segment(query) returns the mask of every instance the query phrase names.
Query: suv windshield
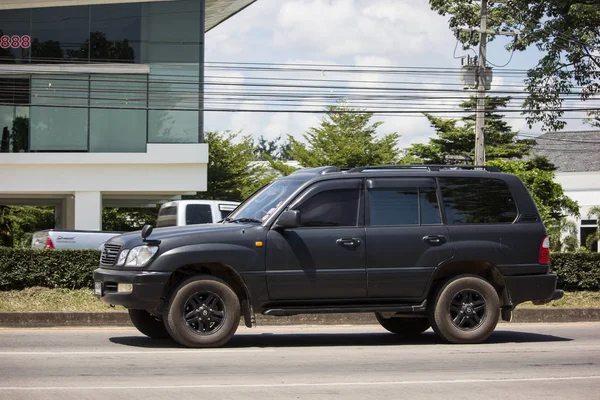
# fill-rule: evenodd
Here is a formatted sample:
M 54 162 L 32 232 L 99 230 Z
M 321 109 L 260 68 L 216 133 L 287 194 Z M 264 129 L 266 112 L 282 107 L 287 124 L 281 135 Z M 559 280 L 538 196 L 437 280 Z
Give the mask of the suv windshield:
M 249 198 L 237 208 L 235 212 L 228 216 L 227 220 L 240 219 L 254 219 L 262 221 L 266 220 L 289 196 L 305 182 L 304 180 L 292 179 L 283 179 L 274 182 L 266 186 Z

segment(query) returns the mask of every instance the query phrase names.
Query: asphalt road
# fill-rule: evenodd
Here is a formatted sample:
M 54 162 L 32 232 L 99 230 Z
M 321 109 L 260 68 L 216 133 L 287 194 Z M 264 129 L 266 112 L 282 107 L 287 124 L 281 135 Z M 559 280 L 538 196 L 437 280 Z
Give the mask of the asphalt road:
M 0 329 L 0 399 L 145 399 L 318 399 L 322 398 L 351 399 L 600 399 L 600 323 L 573 324 L 502 324 L 485 345 L 443 345 L 430 330 L 415 342 L 403 342 L 375 326 L 285 327 L 268 327 L 240 330 L 226 348 L 197 350 L 181 348 L 172 342 L 147 339 L 132 329 L 110 328 L 54 329 Z

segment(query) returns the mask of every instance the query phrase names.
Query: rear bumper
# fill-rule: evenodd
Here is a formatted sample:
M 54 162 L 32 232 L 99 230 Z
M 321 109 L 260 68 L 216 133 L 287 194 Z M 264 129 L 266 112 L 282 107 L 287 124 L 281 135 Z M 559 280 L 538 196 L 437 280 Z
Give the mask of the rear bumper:
M 94 271 L 93 276 L 95 283 L 101 283 L 101 294 L 96 296 L 102 301 L 109 304 L 120 305 L 126 308 L 152 310 L 160 307 L 161 299 L 165 285 L 171 276 L 171 272 L 137 271 L 123 271 L 103 269 L 101 268 Z M 117 290 L 118 284 L 132 284 L 133 290 L 128 293 L 119 293 Z
M 519 304 L 528 301 L 532 301 L 536 304 L 544 304 L 562 298 L 565 293 L 561 290 L 557 290 L 556 287 L 557 278 L 556 274 L 540 274 L 538 275 L 508 276 L 504 276 L 506 288 L 508 292 L 512 308 Z

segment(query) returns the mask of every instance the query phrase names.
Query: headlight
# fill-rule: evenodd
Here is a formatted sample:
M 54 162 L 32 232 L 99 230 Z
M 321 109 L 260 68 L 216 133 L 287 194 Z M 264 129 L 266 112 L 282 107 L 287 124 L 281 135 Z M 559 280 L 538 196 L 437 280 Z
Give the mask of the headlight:
M 144 246 L 139 246 L 132 249 L 129 252 L 126 259 L 125 266 L 135 267 L 139 267 L 143 266 L 148 263 L 158 250 L 158 246 L 152 246 L 142 245 Z
M 129 250 L 127 249 L 125 249 L 120 252 L 116 266 L 121 266 L 125 264 L 126 258 L 128 254 Z

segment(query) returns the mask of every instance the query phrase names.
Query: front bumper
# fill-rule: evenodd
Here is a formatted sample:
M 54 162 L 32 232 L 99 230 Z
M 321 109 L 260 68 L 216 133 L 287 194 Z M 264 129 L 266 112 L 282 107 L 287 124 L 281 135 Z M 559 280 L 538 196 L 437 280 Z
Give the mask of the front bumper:
M 556 274 L 539 274 L 537 275 L 509 276 L 504 277 L 506 286 L 510 299 L 510 303 L 513 309 L 519 304 L 527 301 L 531 301 L 535 304 L 544 304 L 562 298 L 565 293 L 561 290 L 557 290 L 556 287 L 557 278 Z
M 138 309 L 151 310 L 159 308 L 164 288 L 171 274 L 170 272 L 135 271 L 110 270 L 101 268 L 94 270 L 93 277 L 95 283 L 100 282 L 101 286 L 101 294 L 96 296 L 102 301 L 109 304 L 118 305 L 133 309 Z M 127 293 L 119 293 L 117 290 L 118 284 L 132 284 L 133 290 Z

